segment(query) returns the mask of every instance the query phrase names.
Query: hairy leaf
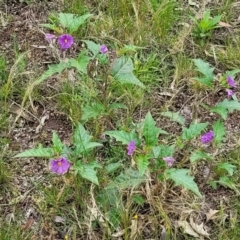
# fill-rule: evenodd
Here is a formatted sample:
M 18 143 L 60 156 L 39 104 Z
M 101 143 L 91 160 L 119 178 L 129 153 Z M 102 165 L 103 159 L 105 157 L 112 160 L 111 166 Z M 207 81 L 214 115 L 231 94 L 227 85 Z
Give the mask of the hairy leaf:
M 81 164 L 79 160 L 76 165 L 75 167 L 74 165 L 75 173 L 78 174 L 79 174 L 84 178 L 88 180 L 97 185 L 99 185 L 97 174 L 97 170 L 96 172 L 95 168 L 102 168 L 101 165 L 96 162 L 93 162 L 89 164 Z
M 169 112 L 162 112 L 161 115 L 164 116 L 171 118 L 170 119 L 170 120 L 177 122 L 182 125 L 186 124 L 185 123 L 185 118 L 178 113 L 179 112 L 173 112 L 167 111 Z
M 111 72 L 111 74 L 116 81 L 118 81 L 123 84 L 126 83 L 133 84 L 138 86 L 142 88 L 146 88 L 145 87 L 141 81 L 133 74 L 133 68 L 134 70 L 133 64 L 131 58 L 123 57 L 117 58 L 113 65 Z
M 52 148 L 44 148 L 40 145 L 38 148 L 34 149 L 30 149 L 18 154 L 14 156 L 14 158 L 19 157 L 19 158 L 22 157 L 52 157 L 54 156 L 54 152 Z
M 76 155 L 82 154 L 87 152 L 87 150 L 94 148 L 98 146 L 102 146 L 102 144 L 94 142 L 91 142 L 91 138 L 92 138 L 85 129 L 80 123 L 78 123 L 73 135 L 73 139 L 72 139 L 75 146 L 75 151 L 74 151 Z
M 59 17 L 58 18 L 61 25 L 69 31 L 69 33 L 72 33 L 78 30 L 78 29 L 88 18 L 92 16 L 92 14 L 87 14 L 77 17 L 76 15 L 69 13 L 59 13 Z
M 111 137 L 113 137 L 117 140 L 115 141 L 119 141 L 123 144 L 124 144 L 128 145 L 131 140 L 134 140 L 136 144 L 139 142 L 137 135 L 135 131 L 136 130 L 134 130 L 129 133 L 126 132 L 122 130 L 120 131 L 107 131 L 103 133 Z
M 60 156 L 62 153 L 64 145 L 61 141 L 56 132 L 54 130 L 52 138 L 53 147 L 54 151 L 58 153 Z
M 224 125 L 223 124 L 220 119 L 213 124 L 214 138 L 214 143 L 217 144 L 218 144 L 223 141 L 225 134 L 226 134 Z
M 153 118 L 152 117 L 150 112 L 148 112 L 145 118 L 144 122 L 143 131 L 143 135 L 145 139 L 146 143 L 147 146 L 150 147 L 155 145 L 158 141 L 158 136 L 160 133 L 165 134 L 167 134 L 168 133 L 164 131 L 159 128 L 156 127 L 156 124 Z
M 93 103 L 90 107 L 90 105 L 85 106 L 82 111 L 83 111 L 82 118 L 80 118 L 84 121 L 86 121 L 92 118 L 96 119 L 99 116 L 104 114 L 105 112 L 104 106 L 102 104 L 98 103 Z
M 139 171 L 141 175 L 145 175 L 144 174 L 148 167 L 149 163 L 148 156 L 146 155 L 138 155 L 136 160 Z
M 190 162 L 193 163 L 198 162 L 196 161 L 204 159 L 209 160 L 213 160 L 214 158 L 209 154 L 203 151 L 199 150 L 195 151 L 190 157 Z
M 193 192 L 199 197 L 201 198 L 202 197 L 201 193 L 200 193 L 197 185 L 194 181 L 192 176 L 188 175 L 190 171 L 191 170 L 185 169 L 178 169 L 173 168 L 169 169 L 165 169 L 166 179 L 170 179 L 174 181 L 175 185 L 180 185 L 187 189 L 192 191 Z
M 122 173 L 116 177 L 114 181 L 109 184 L 106 188 L 107 189 L 118 188 L 123 189 L 132 188 L 130 189 L 135 188 L 137 187 L 146 180 L 144 176 L 139 173 L 141 172 L 131 169 L 133 168 L 131 168 Z
M 197 124 L 191 124 L 189 128 L 184 128 L 183 130 L 182 137 L 181 135 L 182 140 L 190 141 L 192 139 L 196 137 L 207 127 L 208 123 L 199 123 Z

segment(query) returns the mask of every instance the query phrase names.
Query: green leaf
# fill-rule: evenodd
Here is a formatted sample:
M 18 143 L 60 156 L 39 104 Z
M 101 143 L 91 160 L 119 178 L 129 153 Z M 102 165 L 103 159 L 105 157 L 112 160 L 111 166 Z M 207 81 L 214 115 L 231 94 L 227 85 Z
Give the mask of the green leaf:
M 62 32 L 63 31 L 56 26 L 57 25 L 51 24 L 38 24 L 42 27 L 44 27 L 54 31 L 55 32 L 60 33 L 61 35 Z
M 187 169 L 177 169 L 173 168 L 169 169 L 165 169 L 166 179 L 170 179 L 173 180 L 176 186 L 180 185 L 187 189 L 192 191 L 194 193 L 199 197 L 202 198 L 202 196 L 200 192 L 199 191 L 197 184 L 194 182 L 193 177 L 188 175 L 190 171 Z
M 122 109 L 127 109 L 126 105 L 125 105 L 121 103 L 113 103 L 109 105 L 109 110 L 113 110 L 121 108 Z
M 217 106 L 217 107 L 221 107 L 227 109 L 229 110 L 227 111 L 233 112 L 235 110 L 240 110 L 240 103 L 237 101 L 233 100 L 229 100 L 225 99 L 224 101 L 220 102 Z
M 86 43 L 87 47 L 93 54 L 93 58 L 97 56 L 96 55 L 100 52 L 100 49 L 101 45 L 100 44 L 96 44 L 95 42 L 89 40 L 85 40 L 82 42 Z
M 198 162 L 196 161 L 204 159 L 209 160 L 213 160 L 214 158 L 209 154 L 203 151 L 199 150 L 195 151 L 190 157 L 190 162 L 193 163 Z
M 224 125 L 223 124 L 220 119 L 213 124 L 214 138 L 214 143 L 217 144 L 218 144 L 223 141 L 225 134 L 226 134 Z
M 98 146 L 102 146 L 102 144 L 94 142 L 91 142 L 91 138 L 92 138 L 85 129 L 80 123 L 78 123 L 75 131 L 73 135 L 73 143 L 75 147 L 74 153 L 77 155 L 82 154 L 87 152 L 87 150 L 94 148 Z
M 53 147 L 54 151 L 60 155 L 62 154 L 63 149 L 64 145 L 61 141 L 56 132 L 54 130 L 52 138 Z
M 144 175 L 146 171 L 148 168 L 149 163 L 148 156 L 146 155 L 138 155 L 136 159 L 137 164 L 139 171 L 141 175 Z
M 230 176 L 232 176 L 234 172 L 234 171 L 236 168 L 237 167 L 233 165 L 228 163 L 221 163 L 217 165 L 217 169 L 223 169 L 227 171 Z
M 79 160 L 75 166 L 74 165 L 75 174 L 79 174 L 84 178 L 88 180 L 97 185 L 99 185 L 97 174 L 97 170 L 96 172 L 95 168 L 102 168 L 100 164 L 96 162 L 93 162 L 89 164 L 82 164 Z
M 228 113 L 227 109 L 225 107 L 217 106 L 218 107 L 211 108 L 211 110 L 209 111 L 217 113 L 225 120 L 227 119 Z
M 181 135 L 182 140 L 190 141 L 192 139 L 196 137 L 207 127 L 208 123 L 199 123 L 197 124 L 191 124 L 189 128 L 184 128 L 183 130 L 182 137 Z
M 143 131 L 143 135 L 145 139 L 146 143 L 147 146 L 150 147 L 155 145 L 158 141 L 158 136 L 160 133 L 165 134 L 167 134 L 168 133 L 164 131 L 159 128 L 157 128 L 154 120 L 152 117 L 150 112 L 148 112 L 145 118 L 144 122 Z
M 123 84 L 127 83 L 136 85 L 142 88 L 146 88 L 145 87 L 141 81 L 133 74 L 133 68 L 134 70 L 133 64 L 131 58 L 129 58 L 124 56 L 117 59 L 116 60 L 113 65 L 111 72 L 111 74 L 116 81 L 118 81 Z
M 59 64 L 51 65 L 48 66 L 49 69 L 42 74 L 37 81 L 37 84 L 39 84 L 48 78 L 52 76 L 57 73 L 61 73 L 67 68 L 71 67 L 70 64 L 70 62 L 60 62 Z
M 120 168 L 121 166 L 122 168 L 122 164 L 120 163 L 111 163 L 109 164 L 105 167 L 108 174 L 113 172 Z
M 177 122 L 182 125 L 186 124 L 185 123 L 185 118 L 182 116 L 177 112 L 173 112 L 167 111 L 169 112 L 162 112 L 161 115 L 164 116 L 169 117 L 171 121 L 173 121 Z
M 14 158 L 27 157 L 52 157 L 54 156 L 54 152 L 52 148 L 44 148 L 40 145 L 38 148 L 34 149 L 30 149 L 18 154 L 14 156 Z
M 153 156 L 151 157 L 156 158 L 161 158 L 166 157 L 173 156 L 174 152 L 175 145 L 170 146 L 164 145 L 160 145 L 152 147 L 152 152 Z
M 78 30 L 78 29 L 88 18 L 92 16 L 92 14 L 87 14 L 77 17 L 76 15 L 68 13 L 59 13 L 59 14 L 58 18 L 61 25 L 69 31 L 69 33 L 72 33 Z
M 120 141 L 123 144 L 128 145 L 131 140 L 134 140 L 137 145 L 139 141 L 139 140 L 135 131 L 136 130 L 134 130 L 129 133 L 126 132 L 122 130 L 120 131 L 107 131 L 103 133 L 105 134 L 116 139 L 116 141 Z
M 234 190 L 239 194 L 239 190 L 238 190 L 233 182 L 226 176 L 222 176 L 218 181 L 215 182 L 217 182 L 221 185 L 225 187 L 227 187 Z
M 90 57 L 85 55 L 87 53 L 84 51 L 82 51 L 79 55 L 76 61 L 76 59 L 71 59 L 69 60 L 70 64 L 71 67 L 75 67 L 80 73 L 85 73 L 86 75 L 87 71 L 87 67 L 91 58 Z
M 211 68 L 209 64 L 205 62 L 201 59 L 193 59 L 193 61 L 196 67 L 197 67 L 197 71 L 198 71 L 204 75 L 204 78 L 194 78 L 197 80 L 208 86 L 212 86 L 213 79 L 214 77 L 214 73 L 213 75 L 214 68 Z
M 212 87 L 212 79 L 206 78 L 207 77 L 198 78 L 200 77 L 195 77 L 194 79 L 203 84 L 209 87 Z
M 141 183 L 145 182 L 146 178 L 142 175 L 141 175 L 139 171 L 134 170 L 131 168 L 129 169 L 128 169 L 123 173 L 116 177 L 114 181 L 109 184 L 105 189 L 109 189 L 116 188 L 125 189 L 130 188 L 132 189 L 138 187 Z
M 105 114 L 105 110 L 103 105 L 100 103 L 95 103 L 97 102 L 93 103 L 90 107 L 90 105 L 85 106 L 82 111 L 83 111 L 81 119 L 84 121 L 87 121 L 92 118 L 95 119 L 100 116 Z

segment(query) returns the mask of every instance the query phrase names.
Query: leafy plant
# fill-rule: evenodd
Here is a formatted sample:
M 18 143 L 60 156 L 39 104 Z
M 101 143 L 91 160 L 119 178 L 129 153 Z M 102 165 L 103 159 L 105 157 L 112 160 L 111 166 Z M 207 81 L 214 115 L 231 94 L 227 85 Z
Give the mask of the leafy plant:
M 198 21 L 198 20 L 193 17 L 190 17 L 193 21 L 195 24 L 195 26 L 193 30 L 193 36 L 198 40 L 199 40 L 201 45 L 203 45 L 207 38 L 208 38 L 211 36 L 212 32 L 214 29 L 219 27 L 219 21 L 220 21 L 222 16 L 220 15 L 216 16 L 213 18 L 210 17 L 210 10 L 209 10 L 205 12 L 202 19 Z
M 212 87 L 213 82 L 214 78 L 214 73 L 213 75 L 214 68 L 211 68 L 209 64 L 200 59 L 193 59 L 193 61 L 196 67 L 196 70 L 202 74 L 204 76 L 200 77 L 195 77 L 194 79 L 203 84 L 209 87 Z
M 56 132 L 53 132 L 52 141 L 52 146 L 47 148 L 42 147 L 41 144 L 38 148 L 30 149 L 16 155 L 15 158 L 30 157 L 36 157 L 53 158 L 58 159 L 62 157 L 66 158 L 72 164 L 72 168 L 75 172 L 76 176 L 78 174 L 82 177 L 96 184 L 99 184 L 97 174 L 96 168 L 102 168 L 96 161 L 92 161 L 91 154 L 91 150 L 97 147 L 103 146 L 102 144 L 95 142 L 90 141 L 92 138 L 81 124 L 79 123 L 76 128 L 73 134 L 71 143 L 71 147 L 68 146 L 62 143 Z
M 73 14 L 69 13 L 64 13 L 60 12 L 55 16 L 50 17 L 49 19 L 51 23 L 41 24 L 40 25 L 40 26 L 45 27 L 58 33 L 61 34 L 65 32 L 72 34 L 73 33 L 77 31 L 81 25 L 83 25 L 86 21 L 86 20 L 92 16 L 92 14 L 88 14 L 90 13 L 81 16 L 77 16 Z

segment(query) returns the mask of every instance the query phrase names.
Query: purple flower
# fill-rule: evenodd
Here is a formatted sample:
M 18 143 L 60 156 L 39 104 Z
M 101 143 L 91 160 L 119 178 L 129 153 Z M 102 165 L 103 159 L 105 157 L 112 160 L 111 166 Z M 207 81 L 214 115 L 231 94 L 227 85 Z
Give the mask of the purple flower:
M 50 171 L 54 172 L 58 174 L 65 174 L 68 170 L 70 166 L 70 164 L 68 160 L 64 158 L 59 158 L 61 159 L 51 160 L 49 164 Z
M 58 42 L 60 46 L 61 49 L 63 50 L 67 49 L 71 47 L 74 41 L 74 39 L 71 35 L 67 34 L 65 34 L 61 35 L 58 39 Z
M 208 143 L 208 142 L 212 141 L 212 140 L 214 136 L 214 132 L 212 131 L 210 131 L 201 136 L 201 141 L 204 145 L 204 143 Z
M 103 44 L 104 45 L 101 45 L 100 49 L 100 53 L 104 54 L 108 52 L 108 50 L 107 46 Z
M 228 89 L 226 89 L 226 91 L 228 95 L 228 96 L 230 99 L 233 95 L 234 94 L 232 90 Z
M 233 78 L 232 77 L 228 75 L 227 78 L 227 82 L 231 87 L 235 88 L 236 86 L 236 85 Z
M 128 153 L 127 151 L 127 155 L 132 156 L 134 151 L 136 150 L 135 141 L 132 140 L 132 142 L 131 140 L 127 147 Z
M 56 36 L 52 34 L 48 33 L 45 34 L 45 39 L 49 42 L 51 42 L 55 37 L 56 39 Z
M 175 160 L 173 157 L 165 157 L 162 159 L 166 162 L 167 166 L 171 167 L 173 164 Z

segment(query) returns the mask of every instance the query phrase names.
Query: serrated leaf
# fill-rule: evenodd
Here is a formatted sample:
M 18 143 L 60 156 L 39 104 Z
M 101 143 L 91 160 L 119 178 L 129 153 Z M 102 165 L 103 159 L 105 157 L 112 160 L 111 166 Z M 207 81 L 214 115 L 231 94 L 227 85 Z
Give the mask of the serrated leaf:
M 236 187 L 232 181 L 226 176 L 222 176 L 217 182 L 221 185 L 225 187 L 227 187 L 236 191 L 236 192 L 240 192 L 236 189 Z
M 190 141 L 192 139 L 196 137 L 207 127 L 208 123 L 199 123 L 195 124 L 192 124 L 188 127 L 190 128 L 184 128 L 183 130 L 182 137 L 181 135 L 182 140 Z
M 78 30 L 78 29 L 88 18 L 92 16 L 92 14 L 87 14 L 77 17 L 76 15 L 69 13 L 59 13 L 58 19 L 61 25 L 69 31 L 69 33 L 72 33 Z
M 120 141 L 123 144 L 128 145 L 130 141 L 134 140 L 136 144 L 139 142 L 137 135 L 135 131 L 136 130 L 134 130 L 129 133 L 126 132 L 122 130 L 120 131 L 107 131 L 103 133 L 105 134 L 116 139 L 116 141 Z
M 170 169 L 166 169 L 165 172 L 166 179 L 170 179 L 174 181 L 175 185 L 180 185 L 187 189 L 192 191 L 194 193 L 199 197 L 201 198 L 202 197 L 201 193 L 200 193 L 197 185 L 194 181 L 192 176 L 188 175 L 190 171 L 187 169 L 178 169 L 172 168 Z
M 194 79 L 203 84 L 209 87 L 212 87 L 212 79 L 210 79 L 206 77 L 198 78 L 200 77 L 195 77 Z
M 38 24 L 42 27 L 44 27 L 54 31 L 55 32 L 60 33 L 61 35 L 62 32 L 63 31 L 56 26 L 57 25 L 51 24 Z
M 185 118 L 178 113 L 179 112 L 173 112 L 167 111 L 169 112 L 162 112 L 161 115 L 164 116 L 171 118 L 170 119 L 170 120 L 177 122 L 182 125 L 186 124 L 185 123 Z
M 84 51 L 81 53 L 80 53 L 77 59 L 70 59 L 69 62 L 71 67 L 75 67 L 80 73 L 85 73 L 86 75 L 87 71 L 87 67 L 91 58 L 88 56 L 86 56 Z
M 60 156 L 62 153 L 64 145 L 61 141 L 56 132 L 54 130 L 52 138 L 53 147 L 54 151 L 58 153 Z
M 93 162 L 89 164 L 81 164 L 78 160 L 78 162 L 75 167 L 74 165 L 75 173 L 78 174 L 79 174 L 84 178 L 88 180 L 97 185 L 99 185 L 97 174 L 97 170 L 96 172 L 95 168 L 102 168 L 101 165 L 96 162 Z
M 85 129 L 80 123 L 78 123 L 73 135 L 73 140 L 72 138 L 75 148 L 74 153 L 77 155 L 81 154 L 86 153 L 86 151 L 93 148 L 98 146 L 102 146 L 102 144 L 93 142 L 91 142 L 91 138 L 92 138 Z
M 198 162 L 196 161 L 204 159 L 209 160 L 213 160 L 214 158 L 209 154 L 203 151 L 199 150 L 195 151 L 190 157 L 190 162 L 193 163 Z
M 152 152 L 153 156 L 151 157 L 156 158 L 161 158 L 166 157 L 173 156 L 174 152 L 175 145 L 170 146 L 164 145 L 160 145 L 152 147 Z
M 220 119 L 213 124 L 214 138 L 214 143 L 217 144 L 218 144 L 223 141 L 225 134 L 226 134 L 224 125 L 223 124 Z
M 126 83 L 133 84 L 138 86 L 142 88 L 146 88 L 145 87 L 141 81 L 133 74 L 133 68 L 134 70 L 133 64 L 131 58 L 129 58 L 124 56 L 117 59 L 116 60 L 113 65 L 111 72 L 111 74 L 116 81 L 118 81 L 123 84 Z
M 39 148 L 34 149 L 30 149 L 18 154 L 14 156 L 14 158 L 19 157 L 17 158 L 26 157 L 52 157 L 54 156 L 54 152 L 52 148 L 44 148 L 41 146 L 37 147 Z
M 49 69 L 42 74 L 37 81 L 38 85 L 39 84 L 48 78 L 52 76 L 57 73 L 59 74 L 63 72 L 66 69 L 70 67 L 70 62 L 60 62 L 59 64 L 51 65 L 48 66 Z
M 227 171 L 230 176 L 232 176 L 234 172 L 234 171 L 236 168 L 237 167 L 233 165 L 228 163 L 222 163 L 218 164 L 217 168 L 219 169 L 223 169 Z
M 116 177 L 114 181 L 109 184 L 105 189 L 120 188 L 120 189 L 135 188 L 137 187 L 147 179 L 142 175 L 141 175 L 139 171 L 134 170 L 131 168 L 122 173 Z
M 90 107 L 90 105 L 85 106 L 82 111 L 83 112 L 82 115 L 81 119 L 84 121 L 86 121 L 92 118 L 96 119 L 98 116 L 103 115 L 105 114 L 105 110 L 103 105 L 99 103 L 93 103 Z
M 108 174 L 113 172 L 123 166 L 122 165 L 121 163 L 111 163 L 109 164 L 105 167 L 105 168 Z
M 240 110 L 240 103 L 237 101 L 233 100 L 229 100 L 225 99 L 225 100 L 221 102 L 216 106 L 219 107 L 225 108 L 227 109 L 231 112 L 233 112 L 235 110 Z
M 121 108 L 122 109 L 127 109 L 127 106 L 121 103 L 113 103 L 109 105 L 109 110 L 113 110 Z
M 136 161 L 139 171 L 141 175 L 144 175 L 146 171 L 148 168 L 149 163 L 148 156 L 146 155 L 138 155 L 136 159 Z
M 225 120 L 227 119 L 228 113 L 227 109 L 224 107 L 218 106 L 213 108 L 209 111 L 217 113 Z
M 198 71 L 203 74 L 206 78 L 212 81 L 213 81 L 214 75 L 214 73 L 213 75 L 214 68 L 210 67 L 209 63 L 205 62 L 201 59 L 193 59 L 193 61 L 196 67 L 197 67 L 197 71 Z
M 100 46 L 101 48 L 100 44 L 96 44 L 95 42 L 89 40 L 85 40 L 82 42 L 86 43 L 87 47 L 93 54 L 93 59 L 100 51 Z
M 149 111 L 145 117 L 143 128 L 143 135 L 145 139 L 146 145 L 149 147 L 154 146 L 158 141 L 158 135 L 161 133 L 166 134 L 168 133 L 155 126 L 156 124 L 153 118 L 152 117 L 150 112 Z

